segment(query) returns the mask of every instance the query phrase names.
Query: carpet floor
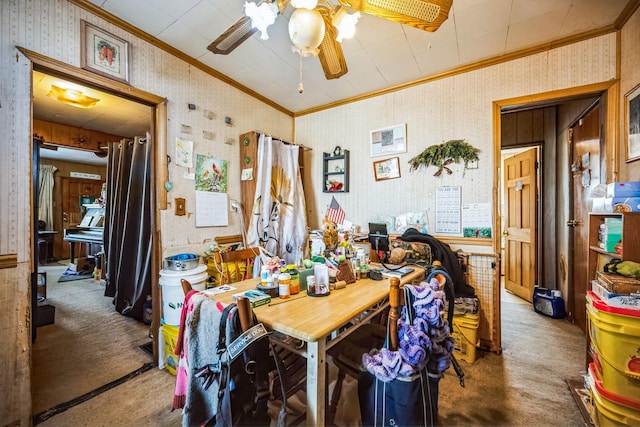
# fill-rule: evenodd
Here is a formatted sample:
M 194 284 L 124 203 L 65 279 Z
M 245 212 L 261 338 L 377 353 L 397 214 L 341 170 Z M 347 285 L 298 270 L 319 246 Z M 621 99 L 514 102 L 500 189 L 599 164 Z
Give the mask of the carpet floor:
M 586 338 L 576 325 L 537 314 L 529 304 L 503 290 L 502 295 L 502 354 L 479 351 L 475 363 L 459 362 L 465 373 L 465 388 L 461 387 L 453 369 L 448 370 L 439 387 L 439 410 L 440 426 L 585 426 L 585 422 L 566 381 L 581 381 L 580 372 L 584 370 Z M 62 397 L 64 384 L 75 390 L 65 396 L 73 397 L 138 368 L 150 358 L 138 347 L 149 340 L 147 327 L 120 315 L 114 311 L 109 298 L 103 297 L 100 282 L 78 281 L 58 285 L 86 284 L 69 294 L 92 294 L 84 301 L 101 300 L 100 307 L 110 313 L 106 317 L 87 322 L 77 330 L 72 316 L 64 323 L 56 307 L 56 324 L 38 328 L 38 339 L 34 345 L 34 414 L 66 399 Z M 40 425 L 49 426 L 180 426 L 182 418 L 180 411 L 170 411 L 176 378 L 161 369 L 153 368 L 87 401 L 53 417 Z M 354 380 L 346 379 L 336 419 L 338 426 L 359 426 L 357 390 Z M 85 336 L 94 334 L 99 331 L 106 344 L 86 340 Z M 120 322 L 127 326 L 119 332 L 111 330 Z M 329 379 L 335 378 L 335 369 L 331 363 Z M 56 304 L 54 292 L 49 298 L 50 303 Z M 98 310 L 86 307 L 72 310 Z M 123 318 L 117 323 L 111 317 Z M 63 308 L 65 313 L 72 308 Z
M 54 324 L 39 327 L 32 351 L 32 391 L 33 413 L 37 414 L 90 392 L 139 368 L 144 364 L 154 361 L 149 354 L 138 347 L 149 342 L 149 327 L 131 318 L 122 315 L 115 311 L 111 297 L 104 297 L 104 282 L 87 279 L 60 283 L 56 278 L 64 273 L 65 266 L 47 266 L 47 302 L 55 307 Z

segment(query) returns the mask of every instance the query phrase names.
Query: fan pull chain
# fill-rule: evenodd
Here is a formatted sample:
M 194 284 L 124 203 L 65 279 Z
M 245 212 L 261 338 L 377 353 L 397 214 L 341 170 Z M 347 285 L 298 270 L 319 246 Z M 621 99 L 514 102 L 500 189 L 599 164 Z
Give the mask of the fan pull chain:
M 299 81 L 298 92 L 299 94 L 303 94 L 304 92 L 304 88 L 302 80 L 302 55 L 299 55 Z

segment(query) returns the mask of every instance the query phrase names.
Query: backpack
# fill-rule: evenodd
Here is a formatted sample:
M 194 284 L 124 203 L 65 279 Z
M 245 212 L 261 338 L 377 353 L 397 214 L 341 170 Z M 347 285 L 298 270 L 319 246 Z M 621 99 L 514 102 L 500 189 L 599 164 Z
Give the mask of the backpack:
M 192 377 L 192 390 L 197 390 L 200 396 L 195 396 L 192 401 L 191 416 L 182 419 L 184 425 L 203 425 L 220 427 L 243 426 L 269 426 L 271 422 L 267 407 L 270 395 L 269 382 L 269 373 L 275 368 L 281 376 L 283 372 L 282 362 L 276 355 L 271 345 L 268 332 L 252 313 L 254 326 L 242 333 L 238 311 L 236 304 L 228 304 L 219 318 L 217 344 L 207 359 L 207 363 L 202 366 L 195 365 L 191 367 Z M 279 414 L 278 425 L 284 425 L 286 417 L 285 397 Z M 200 424 L 201 419 L 194 415 L 204 416 L 209 420 Z M 202 317 L 198 320 L 206 322 L 208 318 Z M 284 388 L 282 388 L 283 396 L 286 396 Z

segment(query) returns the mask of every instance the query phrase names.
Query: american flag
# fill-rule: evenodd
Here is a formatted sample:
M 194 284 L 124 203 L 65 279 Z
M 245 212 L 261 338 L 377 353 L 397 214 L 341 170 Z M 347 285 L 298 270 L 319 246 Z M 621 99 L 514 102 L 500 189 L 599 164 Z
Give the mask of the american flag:
M 343 224 L 345 217 L 345 213 L 336 200 L 332 195 L 332 200 L 327 210 L 326 215 L 327 219 L 337 224 Z

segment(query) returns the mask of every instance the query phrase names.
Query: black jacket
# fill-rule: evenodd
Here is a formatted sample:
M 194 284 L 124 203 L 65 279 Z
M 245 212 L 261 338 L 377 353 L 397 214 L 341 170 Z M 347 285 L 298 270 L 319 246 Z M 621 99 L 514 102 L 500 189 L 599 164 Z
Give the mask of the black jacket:
M 421 242 L 429 245 L 432 253 L 432 260 L 440 261 L 452 280 L 454 287 L 455 297 L 475 297 L 475 291 L 473 287 L 465 283 L 463 271 L 456 255 L 447 244 L 443 243 L 434 237 L 430 235 L 422 233 L 415 229 L 409 228 L 398 239 L 408 242 Z

